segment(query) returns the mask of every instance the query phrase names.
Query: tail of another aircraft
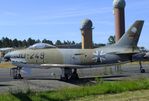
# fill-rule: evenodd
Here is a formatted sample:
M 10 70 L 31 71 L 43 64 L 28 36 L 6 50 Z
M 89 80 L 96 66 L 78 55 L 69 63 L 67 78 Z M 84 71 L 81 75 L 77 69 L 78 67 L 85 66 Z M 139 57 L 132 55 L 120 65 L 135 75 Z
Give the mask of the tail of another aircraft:
M 121 38 L 116 44 L 116 46 L 123 47 L 137 47 L 138 42 L 142 29 L 144 22 L 143 20 L 137 20 L 128 30 Z

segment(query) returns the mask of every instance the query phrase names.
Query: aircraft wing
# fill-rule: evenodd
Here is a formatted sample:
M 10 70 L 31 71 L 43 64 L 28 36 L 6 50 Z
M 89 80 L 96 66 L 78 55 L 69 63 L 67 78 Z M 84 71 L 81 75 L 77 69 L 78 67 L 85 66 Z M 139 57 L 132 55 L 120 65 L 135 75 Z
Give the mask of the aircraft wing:
M 79 65 L 65 64 L 41 64 L 40 66 L 43 68 L 91 68 L 93 66 L 91 65 Z
M 93 65 L 79 65 L 65 64 L 41 64 L 40 67 L 45 69 L 48 68 L 46 69 L 51 68 L 73 68 L 71 69 L 78 68 L 76 69 L 90 68 L 100 67 L 107 66 L 117 65 L 127 63 L 131 62 L 129 61 L 124 61 L 126 62 L 117 63 L 107 64 Z

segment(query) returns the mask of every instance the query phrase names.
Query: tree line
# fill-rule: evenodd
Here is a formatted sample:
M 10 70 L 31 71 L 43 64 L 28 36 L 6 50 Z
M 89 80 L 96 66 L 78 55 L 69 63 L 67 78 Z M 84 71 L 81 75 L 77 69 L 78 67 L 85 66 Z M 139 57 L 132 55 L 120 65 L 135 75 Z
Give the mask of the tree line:
M 33 38 L 28 38 L 26 41 L 25 39 L 23 40 L 13 39 L 13 40 L 6 37 L 4 37 L 0 39 L 0 48 L 5 47 L 15 47 L 13 48 L 20 47 L 29 47 L 30 45 L 34 45 L 32 44 L 43 42 L 41 43 L 46 43 L 57 46 L 60 45 L 76 45 L 81 43 L 76 43 L 73 41 L 63 41 L 63 42 L 59 40 L 58 40 L 54 43 L 50 40 L 45 39 L 41 40 L 37 39 L 39 40 L 31 39 Z
M 61 47 L 65 47 L 66 46 L 68 48 L 81 48 L 81 42 L 77 43 L 74 41 L 67 41 L 69 40 L 65 41 L 57 40 L 55 43 L 50 40 L 45 39 L 41 40 L 37 39 L 37 40 L 30 38 L 29 38 L 25 40 L 26 39 L 22 40 L 19 40 L 15 38 L 16 39 L 11 39 L 7 37 L 2 37 L 0 40 L 0 48 L 7 47 L 12 47 L 16 48 L 20 47 L 18 48 L 23 47 L 29 47 L 29 46 L 34 44 L 36 43 L 40 43 L 40 42 L 49 44 L 54 45 L 61 48 Z M 115 38 L 114 36 L 110 36 L 108 39 L 108 44 L 112 44 L 115 43 Z M 92 46 L 96 47 L 105 46 L 105 44 L 98 43 L 94 43 L 94 45 Z

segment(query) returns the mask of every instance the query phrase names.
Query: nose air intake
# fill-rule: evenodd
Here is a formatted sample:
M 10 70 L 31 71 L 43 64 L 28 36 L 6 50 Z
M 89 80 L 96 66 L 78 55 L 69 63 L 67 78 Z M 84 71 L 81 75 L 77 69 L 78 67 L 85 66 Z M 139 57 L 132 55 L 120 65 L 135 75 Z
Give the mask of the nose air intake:
M 11 58 L 8 52 L 4 57 L 4 60 L 7 62 L 12 60 L 9 58 Z

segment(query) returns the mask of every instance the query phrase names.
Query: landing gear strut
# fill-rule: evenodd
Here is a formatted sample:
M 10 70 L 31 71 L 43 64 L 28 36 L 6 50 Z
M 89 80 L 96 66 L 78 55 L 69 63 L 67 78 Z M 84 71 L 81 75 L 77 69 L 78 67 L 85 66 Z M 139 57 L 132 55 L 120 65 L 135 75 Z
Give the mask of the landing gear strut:
M 73 69 L 67 68 L 62 68 L 62 72 L 61 77 L 60 79 L 64 81 L 73 80 L 79 79 L 78 72 L 77 74 L 77 69 L 71 70 Z
M 140 72 L 143 73 L 145 73 L 145 70 L 142 66 L 142 64 L 140 60 L 139 62 L 140 68 Z
M 10 75 L 13 76 L 13 79 L 23 79 L 22 74 L 21 76 L 20 70 L 23 68 L 19 67 L 14 67 L 16 68 L 11 68 L 10 71 Z

